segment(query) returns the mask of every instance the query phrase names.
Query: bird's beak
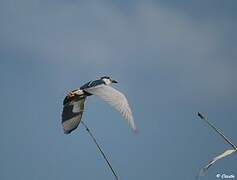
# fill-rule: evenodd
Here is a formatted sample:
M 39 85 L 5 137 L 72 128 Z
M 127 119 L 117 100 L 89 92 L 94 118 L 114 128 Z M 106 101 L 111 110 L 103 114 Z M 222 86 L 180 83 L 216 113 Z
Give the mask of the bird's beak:
M 112 80 L 112 83 L 119 83 L 115 80 Z

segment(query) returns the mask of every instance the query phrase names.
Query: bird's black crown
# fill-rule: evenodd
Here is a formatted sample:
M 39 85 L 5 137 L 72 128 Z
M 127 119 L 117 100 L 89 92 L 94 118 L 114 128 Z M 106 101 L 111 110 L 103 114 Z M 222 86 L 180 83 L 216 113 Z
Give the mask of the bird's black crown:
M 104 76 L 102 77 L 100 78 L 102 79 L 112 79 L 108 76 Z

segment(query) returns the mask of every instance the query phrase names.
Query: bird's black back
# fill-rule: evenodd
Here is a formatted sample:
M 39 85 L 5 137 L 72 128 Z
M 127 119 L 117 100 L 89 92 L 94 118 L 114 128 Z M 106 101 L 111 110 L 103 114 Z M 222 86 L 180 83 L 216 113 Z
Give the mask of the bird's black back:
M 98 79 L 100 80 L 91 81 L 87 83 L 80 87 L 81 90 L 93 87 L 103 84 L 105 84 L 105 83 L 102 79 Z

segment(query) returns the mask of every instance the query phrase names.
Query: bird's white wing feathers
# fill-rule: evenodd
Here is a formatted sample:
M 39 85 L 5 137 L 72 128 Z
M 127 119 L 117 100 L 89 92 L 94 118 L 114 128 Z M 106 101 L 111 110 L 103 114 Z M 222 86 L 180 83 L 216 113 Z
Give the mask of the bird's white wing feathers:
M 133 119 L 132 112 L 129 106 L 128 102 L 126 98 L 122 93 L 110 86 L 106 85 L 100 85 L 93 87 L 83 90 L 91 94 L 98 96 L 111 105 L 122 114 L 123 117 L 128 121 L 129 127 L 130 127 L 134 130 L 136 130 L 136 127 Z
M 230 149 L 232 150 L 227 150 L 221 154 L 216 157 L 211 161 L 202 169 L 201 170 L 199 174 L 199 176 L 201 176 L 205 175 L 205 173 L 216 161 L 221 159 L 232 154 L 233 153 L 237 151 L 237 149 Z

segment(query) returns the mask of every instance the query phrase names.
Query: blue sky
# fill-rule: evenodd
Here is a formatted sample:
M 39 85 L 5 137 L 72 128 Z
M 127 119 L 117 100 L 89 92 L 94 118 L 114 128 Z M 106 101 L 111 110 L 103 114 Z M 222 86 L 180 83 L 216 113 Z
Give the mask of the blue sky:
M 235 143 L 237 143 L 236 135 L 237 79 L 237 34 L 236 14 L 237 3 L 233 1 L 200 1 L 196 2 L 184 1 L 71 1 L 50 1 L 41 0 L 33 1 L 0 0 L 0 71 L 1 93 L 0 160 L 0 179 L 5 180 L 17 179 L 21 180 L 32 179 L 57 180 L 74 179 L 113 179 L 112 175 L 92 141 L 82 126 L 70 135 L 64 135 L 61 125 L 62 100 L 67 92 L 78 87 L 89 80 L 93 80 L 108 74 L 119 82 L 114 86 L 127 96 L 133 111 L 135 121 L 140 132 L 134 135 L 118 112 L 96 97 L 88 98 L 83 119 L 93 131 L 121 179 L 134 179 L 138 180 L 149 179 L 194 179 L 199 169 L 216 155 L 229 148 L 227 144 L 205 126 L 196 116 L 196 111 L 201 111 Z M 237 177 L 236 154 L 216 163 L 202 179 L 214 180 L 217 173 L 233 174 Z

